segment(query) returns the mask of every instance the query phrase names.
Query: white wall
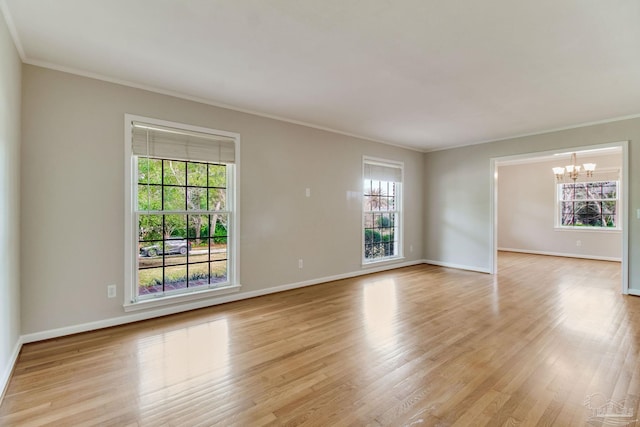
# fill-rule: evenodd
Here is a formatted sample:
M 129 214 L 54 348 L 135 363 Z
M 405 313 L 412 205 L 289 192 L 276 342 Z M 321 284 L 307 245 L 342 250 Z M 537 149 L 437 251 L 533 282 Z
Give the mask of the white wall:
M 483 271 L 490 271 L 491 255 L 490 180 L 493 176 L 490 166 L 491 158 L 624 141 L 629 141 L 629 192 L 630 198 L 626 212 L 629 219 L 629 284 L 631 289 L 640 292 L 640 221 L 636 217 L 636 209 L 640 209 L 640 119 L 631 119 L 519 138 L 515 138 L 484 144 L 427 153 L 424 158 L 425 194 L 425 258 L 441 264 L 462 266 Z
M 20 203 L 19 188 L 21 87 L 21 62 L 7 28 L 4 18 L 0 12 L 0 396 L 3 392 L 19 348 L 20 330 L 19 241 L 19 207 Z
M 106 286 L 112 282 L 118 285 L 118 296 L 123 295 L 124 201 L 124 114 L 128 113 L 233 132 L 241 133 L 241 189 L 240 280 L 245 293 L 337 275 L 361 271 L 361 191 L 362 155 L 405 161 L 405 262 L 422 259 L 423 154 L 417 152 L 336 134 L 33 66 L 24 65 L 23 76 L 22 240 L 22 333 L 28 334 L 124 317 L 121 298 L 107 299 Z M 298 269 L 298 258 L 304 259 L 304 269 Z M 305 188 L 311 188 L 311 198 L 305 198 Z
M 568 161 L 549 160 L 523 164 L 498 166 L 498 249 L 599 259 L 611 259 L 620 260 L 622 255 L 622 235 L 620 231 L 595 231 L 578 228 L 569 230 L 555 228 L 556 214 L 556 180 L 551 168 L 557 166 L 564 166 Z M 596 180 L 599 172 L 609 169 L 622 169 L 622 154 L 597 156 L 578 155 L 579 163 L 597 163 Z

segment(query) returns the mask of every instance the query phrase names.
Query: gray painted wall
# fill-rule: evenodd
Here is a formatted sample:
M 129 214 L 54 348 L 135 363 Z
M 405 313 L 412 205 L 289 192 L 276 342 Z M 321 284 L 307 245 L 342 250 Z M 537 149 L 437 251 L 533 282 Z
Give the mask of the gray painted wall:
M 233 132 L 241 133 L 240 206 L 241 210 L 240 277 L 243 293 L 310 280 L 361 271 L 361 184 L 363 155 L 405 162 L 404 208 L 405 234 L 404 247 L 405 261 L 420 260 L 422 256 L 423 161 L 422 153 L 211 106 L 150 92 L 37 67 L 25 64 L 23 74 L 22 223 L 21 227 L 22 255 L 25 260 L 22 276 L 22 334 L 28 334 L 123 316 L 124 236 L 124 114 L 128 113 Z M 118 298 L 106 299 L 106 285 L 116 283 Z M 298 258 L 304 259 L 304 269 L 298 269 Z M 311 188 L 311 198 L 305 198 L 305 188 Z
M 20 302 L 19 217 L 19 188 L 21 85 L 21 62 L 5 23 L 4 18 L 0 12 L 0 215 L 0 396 L 12 368 L 13 358 L 17 349 L 20 335 Z
M 622 235 L 620 231 L 598 230 L 586 230 L 582 227 L 571 229 L 561 229 L 555 227 L 557 213 L 556 204 L 556 181 L 551 167 L 568 165 L 568 160 L 549 160 L 523 164 L 499 166 L 498 171 L 498 248 L 547 253 L 601 259 L 622 259 Z M 609 169 L 620 169 L 622 165 L 622 154 L 597 156 L 578 155 L 578 163 L 592 162 L 597 164 L 595 179 L 599 176 L 598 171 L 605 171 Z
M 625 141 L 629 141 L 629 201 L 626 213 L 629 218 L 629 287 L 640 291 L 640 222 L 635 216 L 636 209 L 640 208 L 640 150 L 638 146 L 640 139 L 640 119 L 625 120 L 548 133 L 441 151 L 426 153 L 424 157 L 425 191 L 424 227 L 425 259 L 481 270 L 490 270 L 491 221 L 490 214 L 490 180 L 493 174 L 489 166 L 492 158 Z

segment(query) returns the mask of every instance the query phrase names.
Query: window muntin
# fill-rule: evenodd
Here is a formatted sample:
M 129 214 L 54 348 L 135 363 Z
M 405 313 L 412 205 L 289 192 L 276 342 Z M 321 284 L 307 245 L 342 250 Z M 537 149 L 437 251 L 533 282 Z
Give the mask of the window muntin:
M 557 185 L 558 201 L 558 227 L 574 228 L 583 227 L 591 229 L 617 229 L 619 222 L 618 214 L 619 186 L 619 181 L 596 181 L 592 182 L 561 183 Z
M 364 163 L 363 196 L 363 263 L 369 263 L 401 257 L 401 202 L 402 168 L 401 164 L 369 160 L 365 159 Z
M 228 248 L 230 212 L 226 210 L 227 177 L 229 165 L 136 156 L 137 184 L 137 208 L 136 213 L 138 234 L 137 295 L 138 299 L 218 287 L 228 285 Z

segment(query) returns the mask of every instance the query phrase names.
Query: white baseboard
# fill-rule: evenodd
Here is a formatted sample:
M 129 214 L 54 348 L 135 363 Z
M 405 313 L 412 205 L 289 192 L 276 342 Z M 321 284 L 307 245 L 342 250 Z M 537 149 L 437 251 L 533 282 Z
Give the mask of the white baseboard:
M 529 250 L 510 248 L 498 248 L 498 251 L 513 252 L 531 254 L 552 256 L 576 258 L 597 260 L 619 262 L 621 262 L 621 258 L 611 257 L 606 257 L 593 255 L 577 254 L 564 253 L 541 251 Z
M 635 289 L 629 288 L 627 291 L 628 294 L 631 295 L 636 296 L 640 296 L 640 289 Z
M 431 260 L 424 260 L 424 263 L 439 266 L 451 268 L 471 271 L 490 274 L 490 269 L 474 266 L 470 266 L 457 264 L 453 263 L 443 262 Z
M 17 341 L 8 363 L 0 377 L 0 405 L 1 405 L 6 391 L 14 368 L 21 349 L 22 347 L 23 341 L 22 337 L 18 337 Z
M 272 287 L 264 289 L 221 296 L 189 303 L 179 304 L 173 306 L 154 309 L 123 316 L 43 331 L 34 333 L 26 334 L 21 337 L 23 343 L 27 343 L 60 337 L 134 322 L 192 310 L 260 296 L 313 285 L 394 269 L 425 263 L 424 259 L 399 263 L 387 264 L 376 267 L 367 267 L 358 271 L 304 281 Z

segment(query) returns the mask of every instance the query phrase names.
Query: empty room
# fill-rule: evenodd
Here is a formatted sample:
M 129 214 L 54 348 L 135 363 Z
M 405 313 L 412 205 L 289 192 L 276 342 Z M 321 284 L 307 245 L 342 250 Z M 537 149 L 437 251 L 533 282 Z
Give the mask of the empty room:
M 635 0 L 538 2 L 306 1 L 0 0 L 0 426 L 580 426 L 635 425 L 640 417 L 640 182 L 640 2 Z

